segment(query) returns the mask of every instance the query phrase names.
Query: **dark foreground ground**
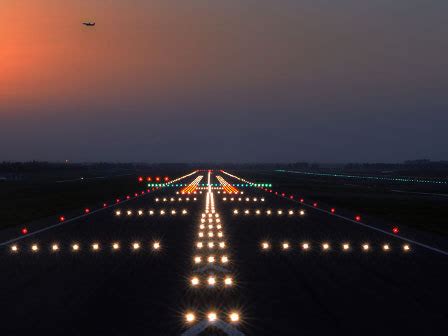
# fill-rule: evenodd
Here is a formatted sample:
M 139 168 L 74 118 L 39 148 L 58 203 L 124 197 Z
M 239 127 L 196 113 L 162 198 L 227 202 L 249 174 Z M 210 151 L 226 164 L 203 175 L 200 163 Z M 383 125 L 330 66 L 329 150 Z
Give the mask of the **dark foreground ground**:
M 222 194 L 215 193 L 217 210 L 221 215 L 236 285 L 233 289 L 190 288 L 188 281 L 193 272 L 192 259 L 200 214 L 205 205 L 205 193 L 198 196 L 198 202 L 165 204 L 153 202 L 155 197 L 174 196 L 175 188 L 159 191 L 15 242 L 20 250 L 12 254 L 9 243 L 0 249 L 0 295 L 2 323 L 0 329 L 4 335 L 27 335 L 31 334 L 54 335 L 178 335 L 187 329 L 183 315 L 187 310 L 195 311 L 198 317 L 214 308 L 224 321 L 229 310 L 239 310 L 242 320 L 236 327 L 247 335 L 357 335 L 361 334 L 386 335 L 447 334 L 448 330 L 447 300 L 448 256 L 411 243 L 409 252 L 402 249 L 406 243 L 402 240 L 259 190 L 244 188 L 244 197 L 265 197 L 265 202 L 225 201 Z M 115 217 L 114 210 L 163 209 L 188 209 L 188 215 Z M 305 216 L 254 215 L 257 210 L 306 210 Z M 422 242 L 446 251 L 448 246 L 442 238 L 432 240 L 425 235 Z M 161 251 L 153 251 L 150 244 L 157 239 L 162 243 Z M 50 244 L 58 242 L 62 250 L 56 253 L 50 251 Z M 133 252 L 131 245 L 135 240 L 141 243 L 142 249 Z M 263 240 L 272 244 L 269 250 L 264 251 L 259 247 Z M 98 241 L 101 249 L 94 253 L 89 245 Z M 403 235 L 408 234 L 419 241 L 418 233 L 404 230 Z M 111 243 L 120 241 L 120 250 L 112 251 Z M 216 330 L 209 329 L 203 335 L 220 335 Z M 77 242 L 81 249 L 74 253 L 70 246 Z M 308 242 L 311 250 L 303 251 L 300 244 Z M 350 243 L 349 251 L 342 251 L 341 243 Z M 30 252 L 32 244 L 39 244 L 39 252 Z M 283 250 L 281 243 L 289 241 L 290 250 Z M 322 251 L 322 243 L 329 243 L 329 251 Z M 229 182 L 239 182 L 219 172 Z M 382 249 L 385 243 L 391 247 L 388 253 Z M 363 251 L 361 245 L 368 243 L 369 251 Z M 233 215 L 233 209 L 239 209 L 239 215 Z M 243 210 L 251 210 L 246 216 Z

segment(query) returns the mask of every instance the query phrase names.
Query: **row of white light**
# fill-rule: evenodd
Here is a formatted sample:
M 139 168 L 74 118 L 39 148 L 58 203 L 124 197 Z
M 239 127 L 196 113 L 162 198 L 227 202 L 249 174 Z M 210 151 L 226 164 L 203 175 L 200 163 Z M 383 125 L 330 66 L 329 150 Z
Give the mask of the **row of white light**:
M 227 200 L 231 202 L 236 201 L 240 201 L 238 202 L 244 201 L 249 202 L 252 200 L 248 197 L 244 198 L 244 199 L 240 197 L 239 198 L 229 197 L 231 198 L 223 197 L 222 199 L 223 201 L 227 201 Z M 251 199 L 253 200 L 251 201 L 256 202 L 264 202 L 265 200 L 265 198 L 259 198 L 255 197 Z
M 161 244 L 158 240 L 150 244 L 151 250 L 161 250 Z M 98 242 L 90 244 L 89 249 L 93 251 L 97 251 L 101 250 L 101 246 Z M 139 250 L 144 246 L 139 242 L 134 242 L 129 246 L 133 250 Z M 61 245 L 57 243 L 52 243 L 49 250 L 56 252 L 61 250 Z M 81 250 L 81 244 L 77 243 L 73 243 L 70 247 L 70 251 L 71 250 L 76 252 Z M 118 250 L 122 247 L 119 242 L 115 242 L 110 245 L 111 250 Z M 42 248 L 37 244 L 32 244 L 29 249 L 33 252 L 38 252 Z M 11 252 L 19 252 L 20 249 L 18 245 L 15 244 L 10 246 Z
M 185 195 L 185 194 L 189 195 L 194 194 L 192 195 L 202 194 L 202 191 L 196 192 L 198 191 L 195 191 L 188 193 L 176 191 L 177 196 L 178 195 L 180 194 Z
M 208 241 L 207 244 L 204 244 L 204 242 L 200 241 L 196 243 L 196 248 L 198 249 L 202 249 L 206 246 L 209 249 L 219 248 L 220 249 L 225 249 L 226 247 L 226 245 L 224 241 L 217 242 L 213 241 Z
M 209 275 L 206 279 L 206 285 L 209 287 L 215 287 L 220 284 L 219 283 L 219 279 L 214 275 Z M 222 285 L 226 286 L 224 287 L 229 287 L 233 286 L 234 282 L 233 278 L 229 276 L 225 276 L 222 280 Z M 192 287 L 198 287 L 201 285 L 201 281 L 200 277 L 196 276 L 192 276 L 190 280 L 190 283 Z
M 257 210 L 253 210 L 253 213 L 253 214 L 258 215 L 264 214 L 269 215 L 275 214 L 280 215 L 286 214 L 290 216 L 291 216 L 297 213 L 293 210 L 284 210 L 280 209 L 276 210 L 271 210 L 269 209 L 265 210 L 255 209 Z M 234 209 L 233 212 L 234 215 L 238 215 L 241 213 L 245 215 L 249 215 L 252 214 L 252 211 L 249 209 L 242 210 L 236 209 Z M 300 216 L 304 216 L 306 211 L 302 210 L 298 210 L 297 212 Z
M 294 247 L 289 242 L 285 241 L 280 244 L 281 250 L 289 250 Z M 272 246 L 270 242 L 264 241 L 260 244 L 263 251 L 264 250 L 270 250 Z M 298 246 L 303 250 L 311 250 L 311 244 L 307 242 L 303 242 Z M 345 242 L 340 245 L 341 250 L 347 251 L 351 250 L 351 246 L 349 242 Z M 331 249 L 331 243 L 325 242 L 320 245 L 320 249 L 326 251 Z M 360 248 L 364 251 L 370 251 L 373 247 L 367 243 L 363 243 Z M 384 244 L 380 247 L 385 251 L 390 251 L 391 249 L 390 244 Z M 406 252 L 410 251 L 410 247 L 409 244 L 404 244 L 401 249 Z
M 184 201 L 188 202 L 190 201 L 190 197 L 184 197 L 186 198 L 178 197 L 177 199 L 172 197 L 170 198 L 155 198 L 155 202 L 161 202 L 159 201 L 165 202 L 169 202 L 167 201 L 173 202 L 177 201 L 180 202 Z M 191 201 L 197 201 L 197 198 L 195 197 L 191 199 L 193 200 Z
M 227 255 L 223 255 L 219 258 L 213 255 L 209 255 L 206 259 L 207 263 L 212 264 L 213 264 L 219 259 L 221 264 L 228 264 L 229 262 L 229 258 Z M 203 261 L 203 257 L 198 255 L 194 257 L 193 260 L 195 264 L 201 264 Z
M 170 210 L 166 210 L 162 209 L 159 211 L 151 210 L 147 211 L 150 216 L 158 214 L 162 215 L 169 214 L 174 215 L 178 214 L 178 211 L 174 209 Z M 131 216 L 135 213 L 131 210 L 124 211 L 119 210 L 116 210 L 115 213 L 116 216 L 120 216 L 125 213 L 127 216 Z M 138 216 L 142 216 L 146 213 L 142 210 L 139 210 L 135 212 Z M 183 215 L 189 214 L 187 209 L 183 209 L 179 212 Z
M 185 313 L 184 317 L 185 321 L 187 324 L 191 324 L 195 322 L 197 318 L 195 313 L 191 311 L 189 311 Z M 205 315 L 208 322 L 211 323 L 218 321 L 219 319 L 218 313 L 216 311 L 212 310 Z M 227 314 L 229 322 L 234 323 L 238 323 L 240 320 L 240 314 L 236 311 L 231 311 L 231 312 Z

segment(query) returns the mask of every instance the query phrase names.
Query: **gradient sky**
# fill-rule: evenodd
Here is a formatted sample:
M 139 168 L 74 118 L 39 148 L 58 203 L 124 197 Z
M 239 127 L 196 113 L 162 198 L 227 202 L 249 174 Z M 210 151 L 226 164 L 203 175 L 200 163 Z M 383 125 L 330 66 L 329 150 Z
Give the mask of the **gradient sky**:
M 153 162 L 223 161 L 230 162 L 310 161 L 331 162 L 361 161 L 388 162 L 419 158 L 448 160 L 448 0 L 339 0 L 227 0 L 223 1 L 197 0 L 0 0 L 0 160 L 144 161 Z M 80 25 L 84 20 L 94 20 L 98 25 L 92 29 Z

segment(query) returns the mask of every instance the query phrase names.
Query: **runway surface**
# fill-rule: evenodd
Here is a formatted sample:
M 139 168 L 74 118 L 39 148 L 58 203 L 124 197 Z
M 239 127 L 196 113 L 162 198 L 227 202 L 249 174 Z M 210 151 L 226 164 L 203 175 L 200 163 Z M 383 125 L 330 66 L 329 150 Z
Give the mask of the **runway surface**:
M 377 230 L 375 224 L 353 219 L 292 199 L 273 189 L 255 187 L 234 173 L 204 170 L 195 172 L 170 185 L 81 217 L 33 235 L 10 235 L 0 250 L 0 271 L 1 333 L 5 335 L 237 335 L 407 335 L 447 334 L 448 330 L 448 258 L 444 245 L 435 246 L 414 236 L 409 240 Z M 190 186 L 175 187 L 178 181 Z

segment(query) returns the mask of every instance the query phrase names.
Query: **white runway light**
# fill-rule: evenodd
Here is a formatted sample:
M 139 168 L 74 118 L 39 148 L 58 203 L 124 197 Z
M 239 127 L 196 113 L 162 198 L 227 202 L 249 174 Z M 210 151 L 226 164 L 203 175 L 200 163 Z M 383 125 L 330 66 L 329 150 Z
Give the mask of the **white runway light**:
M 210 276 L 207 281 L 209 286 L 214 286 L 216 283 L 216 278 L 214 276 Z
M 226 277 L 224 280 L 224 284 L 227 286 L 232 286 L 233 284 L 233 279 L 230 277 Z
M 410 251 L 410 246 L 406 244 L 403 246 L 403 250 L 406 252 Z
M 38 245 L 37 244 L 33 244 L 31 248 L 33 252 L 37 252 L 39 249 Z
M 195 320 L 195 315 L 192 313 L 187 313 L 185 316 L 185 321 L 188 323 L 193 323 Z
M 119 243 L 115 242 L 112 246 L 113 250 L 118 250 L 120 246 Z
M 308 250 L 310 247 L 309 243 L 303 243 L 302 246 L 303 250 Z
M 328 243 L 326 243 L 322 244 L 323 251 L 324 250 L 329 250 L 330 246 Z
M 199 278 L 197 277 L 193 277 L 191 280 L 191 285 L 194 286 L 198 286 L 199 284 Z
M 390 250 L 390 246 L 388 244 L 384 244 L 383 246 L 383 250 L 385 251 L 389 251 Z
M 350 246 L 348 243 L 344 243 L 343 246 L 343 250 L 349 250 Z
M 270 248 L 270 244 L 267 242 L 262 242 L 262 243 L 261 245 L 263 250 L 266 250 Z
M 234 312 L 232 312 L 229 316 L 230 321 L 234 323 L 238 322 L 240 318 L 238 313 Z
M 162 247 L 161 246 L 160 242 L 157 241 L 153 243 L 153 248 L 154 250 L 158 250 Z
M 74 251 L 78 251 L 80 249 L 79 244 L 73 244 L 72 247 L 73 252 Z
M 140 249 L 140 244 L 138 242 L 134 242 L 132 245 L 132 247 L 135 251 L 136 250 Z
M 17 245 L 12 245 L 10 248 L 11 251 L 13 252 L 17 252 L 18 250 L 18 249 Z
M 207 317 L 209 321 L 209 322 L 213 322 L 217 320 L 217 314 L 215 312 L 211 312 L 209 313 L 208 313 Z
M 362 247 L 364 251 L 368 251 L 370 248 L 371 247 L 367 244 L 363 244 Z

